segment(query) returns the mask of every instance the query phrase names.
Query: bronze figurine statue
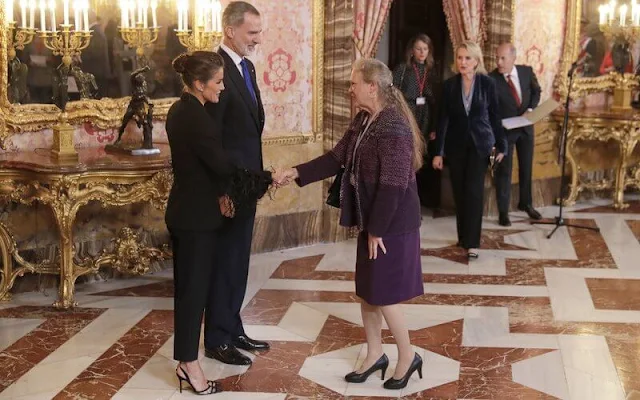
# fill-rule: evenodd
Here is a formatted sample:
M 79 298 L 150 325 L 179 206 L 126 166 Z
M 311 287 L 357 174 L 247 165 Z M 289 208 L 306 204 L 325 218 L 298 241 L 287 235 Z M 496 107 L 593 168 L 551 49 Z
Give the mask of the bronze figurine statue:
M 126 127 L 131 119 L 135 121 L 137 126 L 143 130 L 143 141 L 142 150 L 158 150 L 153 148 L 152 138 L 153 120 L 153 105 L 147 95 L 147 84 L 144 74 L 151 69 L 148 65 L 131 72 L 131 83 L 133 90 L 132 96 L 118 132 L 118 137 L 114 144 L 115 145 L 119 144 Z M 149 152 L 139 152 L 139 154 L 150 154 Z M 156 151 L 151 154 L 159 152 Z

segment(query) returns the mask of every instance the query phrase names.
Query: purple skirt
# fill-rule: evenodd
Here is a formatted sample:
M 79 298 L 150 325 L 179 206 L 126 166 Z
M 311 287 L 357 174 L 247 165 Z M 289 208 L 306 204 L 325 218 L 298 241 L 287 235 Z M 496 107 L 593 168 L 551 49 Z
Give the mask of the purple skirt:
M 387 251 L 386 255 L 378 248 L 377 260 L 369 260 L 368 241 L 368 233 L 362 231 L 358 237 L 356 271 L 355 278 L 357 295 L 369 304 L 377 306 L 393 305 L 424 294 L 423 280 L 421 267 L 420 244 L 420 233 L 418 228 L 411 232 L 383 237 L 383 242 Z

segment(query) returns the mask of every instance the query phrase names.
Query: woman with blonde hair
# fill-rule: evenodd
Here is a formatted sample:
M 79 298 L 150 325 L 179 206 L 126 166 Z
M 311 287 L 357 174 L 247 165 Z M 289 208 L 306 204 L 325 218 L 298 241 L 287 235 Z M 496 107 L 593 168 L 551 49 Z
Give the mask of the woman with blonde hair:
M 367 341 L 367 356 L 359 369 L 346 375 L 345 379 L 352 383 L 362 383 L 376 371 L 381 370 L 383 380 L 390 361 L 383 351 L 381 335 L 383 317 L 394 337 L 398 348 L 398 361 L 393 376 L 384 383 L 386 389 L 403 389 L 414 372 L 422 376 L 422 359 L 413 349 L 400 303 L 423 294 L 420 248 L 420 206 L 414 173 L 422 166 L 424 147 L 423 137 L 402 94 L 392 83 L 392 74 L 385 64 L 375 59 L 359 59 L 353 67 L 349 92 L 360 110 L 343 137 L 331 151 L 313 160 L 277 174 L 275 180 L 282 184 L 294 178 L 299 186 L 304 186 L 336 175 L 344 167 L 340 192 L 341 226 L 358 228 L 356 272 L 355 277 L 356 293 L 361 299 L 361 310 Z
M 480 47 L 474 42 L 466 41 L 457 46 L 454 72 L 458 73 L 444 82 L 436 142 L 437 154 L 433 161 L 433 168 L 443 169 L 443 156 L 448 162 L 456 210 L 458 245 L 467 250 L 468 259 L 477 259 L 482 226 L 484 187 L 484 180 L 493 146 L 497 149 L 496 162 L 501 162 L 508 149 L 499 114 L 497 93 L 493 79 L 487 76 Z

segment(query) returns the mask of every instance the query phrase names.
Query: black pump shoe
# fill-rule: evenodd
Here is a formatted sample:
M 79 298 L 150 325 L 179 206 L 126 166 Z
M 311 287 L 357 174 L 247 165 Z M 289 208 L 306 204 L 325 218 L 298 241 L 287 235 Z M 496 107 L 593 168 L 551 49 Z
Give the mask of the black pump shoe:
M 421 357 L 416 353 L 412 362 L 406 374 L 400 379 L 391 378 L 384 383 L 383 386 L 386 389 L 394 389 L 392 390 L 402 389 L 406 387 L 411 376 L 416 370 L 421 380 L 422 378 L 422 371 L 423 361 Z
M 345 378 L 346 381 L 352 383 L 362 383 L 366 381 L 368 377 L 378 370 L 382 370 L 382 379 L 383 381 L 389 364 L 389 358 L 384 353 L 372 366 L 362 373 L 358 373 L 354 371 L 346 375 Z

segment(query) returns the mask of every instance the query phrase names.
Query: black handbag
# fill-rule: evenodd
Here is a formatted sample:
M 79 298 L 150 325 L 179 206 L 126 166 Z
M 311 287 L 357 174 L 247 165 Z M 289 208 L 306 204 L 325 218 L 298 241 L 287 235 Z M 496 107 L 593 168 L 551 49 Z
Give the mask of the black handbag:
M 345 169 L 343 166 L 336 175 L 334 180 L 328 191 L 328 195 L 326 200 L 326 204 L 336 208 L 340 208 L 340 196 L 342 176 L 343 176 Z

